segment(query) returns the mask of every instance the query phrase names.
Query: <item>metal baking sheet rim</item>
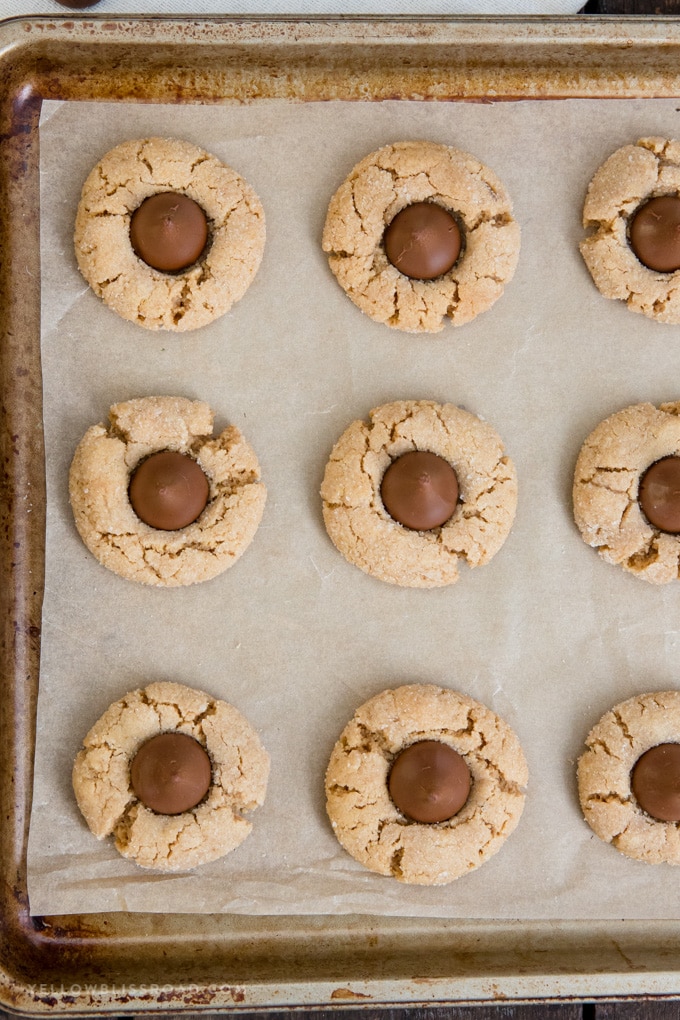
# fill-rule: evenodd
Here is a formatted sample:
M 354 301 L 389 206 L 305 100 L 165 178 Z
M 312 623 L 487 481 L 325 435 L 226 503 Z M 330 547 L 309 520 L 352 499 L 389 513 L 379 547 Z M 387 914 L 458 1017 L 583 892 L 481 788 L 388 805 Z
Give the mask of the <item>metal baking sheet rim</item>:
M 524 18 L 216 18 L 212 19 L 65 17 L 9 19 L 0 24 L 0 204 L 0 304 L 3 324 L 0 351 L 0 454 L 1 458 L 0 603 L 2 608 L 0 725 L 0 1006 L 23 1015 L 261 1010 L 481 1003 L 636 997 L 680 998 L 680 921 L 630 922 L 501 922 L 369 917 L 248 917 L 126 914 L 30 918 L 26 892 L 25 853 L 30 811 L 43 575 L 44 479 L 41 409 L 38 167 L 38 118 L 42 98 L 198 102 L 265 97 L 374 100 L 385 98 L 494 101 L 522 98 L 680 96 L 680 19 Z

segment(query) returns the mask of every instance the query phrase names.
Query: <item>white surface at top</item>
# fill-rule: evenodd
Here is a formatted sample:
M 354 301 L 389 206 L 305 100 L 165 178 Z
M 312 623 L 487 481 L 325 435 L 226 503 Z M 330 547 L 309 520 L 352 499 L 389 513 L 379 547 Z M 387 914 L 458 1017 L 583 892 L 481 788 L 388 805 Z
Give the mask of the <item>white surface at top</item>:
M 92 7 L 77 11 L 70 10 L 53 0 L 0 0 L 0 18 L 31 15 L 72 15 L 79 16 L 100 15 L 163 14 L 168 15 L 295 14 L 314 15 L 337 14 L 365 15 L 381 14 L 416 15 L 429 14 L 451 16 L 478 14 L 504 15 L 573 14 L 581 8 L 586 0 L 102 0 Z

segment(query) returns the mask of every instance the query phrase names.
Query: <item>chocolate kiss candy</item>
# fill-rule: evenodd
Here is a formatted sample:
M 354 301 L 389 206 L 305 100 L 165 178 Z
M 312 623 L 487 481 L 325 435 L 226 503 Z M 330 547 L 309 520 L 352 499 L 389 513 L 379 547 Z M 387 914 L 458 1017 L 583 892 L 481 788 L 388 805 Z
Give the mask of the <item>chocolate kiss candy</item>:
M 386 470 L 381 485 L 381 497 L 386 510 L 395 521 L 410 529 L 424 531 L 433 529 L 442 525 L 452 516 L 457 503 L 459 492 L 457 477 L 454 470 L 447 461 L 435 454 L 425 451 L 411 451 L 395 459 Z
M 394 761 L 388 779 L 388 789 L 393 801 L 402 814 L 414 821 L 424 823 L 436 823 L 450 819 L 462 808 L 468 797 L 471 784 L 470 771 L 463 757 L 447 744 L 434 740 L 425 740 L 414 743 L 401 752 Z
M 200 206 L 183 193 L 165 192 L 148 197 L 133 213 L 130 224 L 130 240 L 135 253 L 149 266 L 163 272 L 179 271 L 193 264 L 198 259 L 205 247 L 208 233 L 206 216 Z
M 211 785 L 212 776 L 210 758 L 199 742 L 189 735 L 177 732 L 165 732 L 152 737 L 141 745 L 131 763 L 130 774 L 132 789 L 139 800 L 149 809 L 159 814 L 176 815 L 190 810 L 202 801 Z
M 651 748 L 640 757 L 634 766 L 631 775 L 631 788 L 638 803 L 645 812 L 657 820 L 673 822 L 680 822 L 680 743 L 664 743 Z
M 637 257 L 647 268 L 664 273 L 674 272 L 680 268 L 680 197 L 672 194 L 653 198 L 638 208 L 630 223 L 629 234 L 631 248 Z
M 638 501 L 644 515 L 652 526 L 665 533 L 680 534 L 680 457 L 672 455 L 663 458 L 651 465 L 641 477 L 638 493 Z
M 397 214 L 385 230 L 383 241 L 388 260 L 403 274 L 410 278 L 423 281 L 437 278 L 450 270 L 458 258 L 462 242 L 460 229 L 455 219 L 446 209 L 432 202 L 418 202 L 407 206 Z
M 186 527 L 198 518 L 207 504 L 209 493 L 208 479 L 196 461 L 190 456 L 173 451 L 161 451 L 148 457 L 140 463 L 132 476 L 129 488 L 129 499 L 135 513 L 143 522 L 156 529 L 172 531 Z

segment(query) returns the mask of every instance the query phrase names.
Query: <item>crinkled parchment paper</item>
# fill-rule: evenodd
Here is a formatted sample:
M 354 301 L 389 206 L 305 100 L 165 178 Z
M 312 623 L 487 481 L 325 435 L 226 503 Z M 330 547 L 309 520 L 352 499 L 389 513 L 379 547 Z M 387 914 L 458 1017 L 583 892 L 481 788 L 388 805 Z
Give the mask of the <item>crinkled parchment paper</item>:
M 574 462 L 582 441 L 600 419 L 628 403 L 679 399 L 680 327 L 661 326 L 599 296 L 578 253 L 582 199 L 594 171 L 616 147 L 647 134 L 680 135 L 677 101 L 579 101 L 487 104 L 267 102 L 206 108 L 46 102 L 41 125 L 44 412 L 48 492 L 47 555 L 35 782 L 28 865 L 31 909 L 37 914 L 120 910 L 266 913 L 347 912 L 501 918 L 680 917 L 680 888 L 667 871 L 626 859 L 597 840 L 580 817 L 573 769 L 589 727 L 613 704 L 638 692 L 677 686 L 680 643 L 680 585 L 658 589 L 604 563 L 583 543 L 572 521 L 570 494 Z M 407 682 L 432 682 L 463 691 L 491 707 L 517 729 L 530 765 L 525 815 L 502 851 L 482 868 L 444 888 L 409 887 L 366 872 L 339 848 L 324 814 L 323 775 L 333 743 L 358 704 L 383 688 Z M 104 570 L 80 543 L 68 505 L 67 474 L 74 448 L 89 425 L 106 419 L 110 404 L 132 397 L 167 393 L 206 399 L 216 411 L 218 424 L 236 423 L 257 451 L 270 496 L 254 545 L 231 570 L 203 586 L 165 591 L 136 586 Z M 319 245 L 328 199 L 358 159 L 384 143 L 423 137 L 467 149 L 496 171 L 508 187 L 523 234 L 518 272 L 498 304 L 471 324 L 427 337 L 401 334 L 364 318 L 335 283 Z M 398 398 L 428 398 L 460 404 L 495 424 L 518 468 L 520 495 L 517 521 L 505 546 L 488 566 L 464 573 L 458 585 L 434 591 L 402 590 L 372 579 L 343 561 L 324 533 L 318 491 L 328 452 L 348 423 L 378 404 Z M 268 239 L 263 264 L 250 290 L 225 318 L 192 334 L 151 333 L 121 320 L 96 298 L 77 273 L 72 247 L 73 221 L 83 179 L 105 150 L 126 139 L 154 134 L 187 137 L 232 165 L 255 187 L 266 209 Z M 249 838 L 234 854 L 190 874 L 160 877 L 120 858 L 110 841 L 96 842 L 78 812 L 70 786 L 71 764 L 84 735 L 108 704 L 135 687 L 162 678 L 196 686 L 235 704 L 256 727 L 273 760 L 268 796 Z

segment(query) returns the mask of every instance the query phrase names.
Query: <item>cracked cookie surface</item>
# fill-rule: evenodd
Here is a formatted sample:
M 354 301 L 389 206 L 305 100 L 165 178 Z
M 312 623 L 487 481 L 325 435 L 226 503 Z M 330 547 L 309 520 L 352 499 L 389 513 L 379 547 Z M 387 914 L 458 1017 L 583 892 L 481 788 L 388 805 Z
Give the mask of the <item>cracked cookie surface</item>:
M 514 274 L 519 254 L 520 228 L 513 219 L 511 201 L 497 176 L 470 154 L 445 145 L 422 141 L 391 144 L 367 155 L 351 172 L 330 201 L 322 241 L 323 250 L 328 254 L 330 268 L 352 301 L 371 318 L 405 332 L 438 332 L 449 319 L 455 326 L 468 322 L 495 303 Z M 415 202 L 433 201 L 451 212 L 463 226 L 465 248 L 454 266 L 439 278 L 428 281 L 413 280 L 401 273 L 388 261 L 383 244 L 384 230 L 401 210 Z
M 227 312 L 245 294 L 260 265 L 265 241 L 265 221 L 262 206 L 251 186 L 231 168 L 201 148 L 181 139 L 153 138 L 126 141 L 105 154 L 86 179 L 77 212 L 74 239 L 77 262 L 83 276 L 98 296 L 123 318 L 150 329 L 185 331 L 202 327 Z M 160 272 L 145 263 L 133 250 L 130 240 L 130 216 L 145 199 L 160 192 L 181 192 L 200 205 L 208 220 L 208 245 L 196 263 L 177 273 Z
M 573 488 L 574 518 L 583 538 L 607 562 L 619 565 L 642 579 L 655 584 L 667 584 L 680 576 L 680 535 L 664 533 L 651 525 L 645 517 L 638 502 L 640 479 L 648 467 L 665 456 L 680 455 L 680 402 L 661 404 L 658 408 L 649 403 L 633 405 L 613 414 L 599 424 L 585 441 L 577 459 Z
M 586 739 L 587 751 L 579 758 L 577 774 L 579 798 L 585 819 L 599 838 L 615 847 L 624 855 L 649 863 L 680 864 L 680 828 L 677 823 L 655 820 L 638 805 L 631 788 L 631 770 L 643 753 L 659 744 L 680 742 L 680 691 L 665 691 L 639 695 L 617 705 L 604 715 L 592 729 Z
M 325 527 L 335 546 L 349 562 L 378 579 L 406 587 L 434 588 L 457 582 L 461 559 L 471 567 L 486 564 L 503 545 L 511 529 L 517 505 L 517 483 L 514 465 L 506 455 L 500 437 L 491 425 L 454 405 L 423 401 L 397 401 L 371 410 L 368 422 L 357 420 L 348 427 L 332 449 L 321 487 Z M 453 514 L 444 525 L 429 531 L 413 531 L 397 523 L 386 511 L 379 491 L 384 474 L 391 461 L 414 449 L 438 454 L 455 469 L 461 497 Z
M 171 682 L 157 682 L 129 693 L 109 707 L 87 734 L 75 760 L 72 778 L 76 801 L 90 829 L 99 840 L 112 835 L 118 852 L 143 867 L 167 872 L 190 869 L 222 857 L 240 845 L 252 830 L 252 822 L 245 816 L 264 803 L 269 773 L 269 757 L 253 728 L 236 708 L 199 690 Z M 205 799 L 194 808 L 179 815 L 160 815 L 146 808 L 133 793 L 130 777 L 130 764 L 140 746 L 151 737 L 164 732 L 179 732 L 195 738 L 207 752 L 211 761 L 212 781 Z
M 213 439 L 213 413 L 206 403 L 170 395 L 134 399 L 111 406 L 108 426 L 101 424 L 90 427 L 76 449 L 69 475 L 69 494 L 77 529 L 86 546 L 104 566 L 124 578 L 150 585 L 172 587 L 187 585 L 211 579 L 231 566 L 251 543 L 263 515 L 266 494 L 255 453 L 235 426 L 229 426 Z M 138 464 L 149 455 L 160 450 L 172 450 L 193 456 L 209 479 L 209 500 L 197 521 L 177 531 L 160 531 L 142 522 L 133 510 L 128 495 L 130 476 Z
M 463 694 L 431 685 L 413 684 L 382 692 L 359 707 L 339 738 L 331 754 L 325 781 L 328 815 L 338 841 L 357 860 L 369 869 L 409 884 L 444 885 L 478 867 L 499 850 L 518 824 L 523 809 L 528 772 L 522 748 L 514 731 L 490 709 Z M 448 744 L 463 757 L 473 778 L 469 797 L 459 812 L 447 821 L 431 824 L 410 821 L 397 809 L 388 792 L 388 777 L 393 760 L 406 747 L 420 740 L 436 740 Z
M 605 297 L 624 301 L 630 309 L 662 323 L 680 324 L 680 270 L 669 273 L 658 272 L 648 268 L 639 261 L 628 242 L 628 220 L 641 204 L 652 197 L 680 194 L 680 142 L 651 136 L 616 150 L 597 171 L 589 185 L 583 211 L 583 225 L 596 231 L 580 243 L 580 250 L 597 288 Z

